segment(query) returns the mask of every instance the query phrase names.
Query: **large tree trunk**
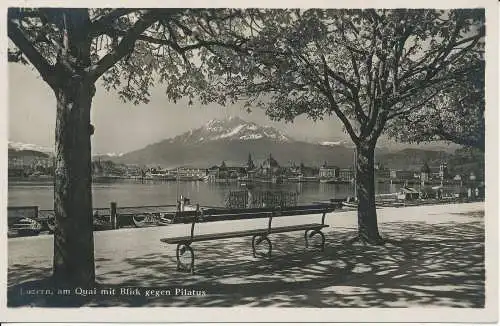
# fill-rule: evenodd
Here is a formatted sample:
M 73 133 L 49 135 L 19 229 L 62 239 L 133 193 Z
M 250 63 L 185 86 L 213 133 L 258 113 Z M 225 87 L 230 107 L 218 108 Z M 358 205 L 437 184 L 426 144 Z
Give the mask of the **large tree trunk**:
M 62 14 L 61 18 L 63 33 L 63 47 L 59 53 L 56 71 L 58 81 L 57 86 L 54 90 L 57 98 L 56 137 L 55 185 L 54 194 L 54 207 L 56 219 L 56 226 L 54 236 L 54 250 L 53 273 L 54 281 L 62 285 L 89 287 L 94 285 L 95 281 L 91 179 L 91 144 L 90 137 L 93 133 L 93 128 L 90 123 L 90 111 L 92 99 L 95 93 L 94 81 L 91 81 L 86 72 L 91 63 L 90 56 L 91 40 L 86 33 L 90 22 L 87 9 L 69 9 L 57 13 Z
M 57 98 L 56 143 L 54 206 L 56 221 L 56 226 L 54 236 L 54 253 L 53 270 L 54 282 L 61 284 L 79 286 L 93 286 L 95 279 L 93 234 L 91 177 L 91 146 L 90 137 L 93 131 L 90 122 L 90 108 L 95 86 L 77 78 L 70 78 L 56 93 Z
M 356 177 L 357 187 L 358 209 L 358 228 L 359 238 L 363 241 L 373 244 L 379 244 L 383 242 L 378 230 L 377 217 L 375 202 L 375 191 L 374 168 L 374 152 L 375 146 L 371 144 L 366 144 L 362 143 L 357 146 L 356 153 Z

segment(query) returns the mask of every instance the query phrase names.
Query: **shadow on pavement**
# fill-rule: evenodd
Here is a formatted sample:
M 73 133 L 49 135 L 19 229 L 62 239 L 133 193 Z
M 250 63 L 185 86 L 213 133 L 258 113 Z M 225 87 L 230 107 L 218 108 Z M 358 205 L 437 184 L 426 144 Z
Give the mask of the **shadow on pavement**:
M 390 240 L 383 246 L 372 246 L 350 241 L 355 235 L 355 229 L 339 229 L 326 233 L 327 243 L 324 253 L 304 248 L 303 233 L 272 235 L 273 258 L 252 258 L 250 238 L 235 239 L 197 243 L 193 245 L 196 256 L 196 275 L 176 271 L 175 246 L 165 246 L 153 253 L 139 257 L 130 257 L 117 261 L 110 257 L 96 257 L 98 292 L 102 289 L 114 289 L 116 295 L 67 296 L 51 295 L 21 295 L 21 290 L 50 288 L 50 281 L 46 278 L 50 273 L 50 267 L 44 267 L 13 264 L 8 271 L 8 306 L 32 305 L 37 306 L 190 306 L 217 307 L 244 306 L 264 307 L 268 306 L 291 307 L 407 307 L 424 306 L 447 307 L 483 307 L 485 300 L 484 229 L 483 219 L 472 219 L 466 222 L 432 224 L 421 222 L 392 222 L 379 225 L 384 237 Z M 139 296 L 119 295 L 122 288 L 137 288 L 143 292 Z M 145 288 L 164 292 L 153 292 L 151 296 L 146 296 Z

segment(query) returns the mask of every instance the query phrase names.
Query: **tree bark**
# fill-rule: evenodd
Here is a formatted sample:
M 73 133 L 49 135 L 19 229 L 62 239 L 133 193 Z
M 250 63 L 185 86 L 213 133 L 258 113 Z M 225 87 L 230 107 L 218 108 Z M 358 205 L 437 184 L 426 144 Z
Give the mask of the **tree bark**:
M 93 128 L 90 122 L 90 109 L 95 90 L 94 81 L 86 71 L 91 64 L 90 55 L 91 40 L 87 33 L 90 22 L 87 9 L 70 9 L 55 12 L 60 19 L 64 37 L 55 68 L 57 83 L 53 88 L 57 99 L 57 108 L 55 138 L 56 151 L 55 174 L 54 207 L 56 222 L 54 237 L 53 279 L 58 285 L 90 287 L 95 285 L 95 271 L 93 233 L 91 163 L 91 144 L 90 137 L 93 133 Z
M 375 145 L 373 144 L 359 143 L 356 150 L 356 177 L 357 187 L 358 209 L 358 235 L 361 240 L 373 244 L 380 244 L 384 242 L 380 235 L 378 230 L 377 217 L 375 202 L 375 190 L 374 167 L 374 155 Z
M 93 232 L 91 178 L 91 146 L 90 137 L 93 131 L 90 121 L 90 111 L 92 99 L 94 92 L 94 85 L 76 76 L 70 76 L 56 92 L 57 101 L 56 132 L 55 130 L 56 144 L 54 206 L 56 221 L 56 226 L 54 236 L 54 250 L 53 273 L 54 281 L 59 284 L 79 286 L 93 286 L 95 279 Z

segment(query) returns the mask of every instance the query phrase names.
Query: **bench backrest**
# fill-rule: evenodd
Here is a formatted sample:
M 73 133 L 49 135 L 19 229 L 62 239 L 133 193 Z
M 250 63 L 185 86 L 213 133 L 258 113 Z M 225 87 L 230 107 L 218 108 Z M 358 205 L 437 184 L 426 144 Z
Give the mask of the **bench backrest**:
M 330 205 L 322 204 L 320 205 L 306 205 L 283 208 L 284 209 L 272 208 L 259 208 L 237 209 L 228 209 L 224 208 L 212 209 L 204 209 L 202 213 L 202 221 L 214 221 L 240 219 L 248 219 L 269 217 L 282 216 L 306 215 L 328 213 L 334 211 L 336 207 L 335 205 Z
M 273 217 L 282 216 L 294 216 L 303 215 L 322 214 L 321 224 L 325 224 L 325 220 L 326 214 L 335 211 L 336 205 L 319 204 L 321 205 L 308 205 L 289 207 L 283 209 L 269 208 L 230 209 L 213 209 L 213 208 L 201 210 L 197 204 L 197 211 L 183 212 L 176 212 L 179 213 L 185 213 L 187 219 L 191 219 L 191 229 L 190 235 L 193 239 L 195 226 L 197 222 L 230 220 L 264 218 L 268 218 L 268 232 L 271 232 L 272 223 Z

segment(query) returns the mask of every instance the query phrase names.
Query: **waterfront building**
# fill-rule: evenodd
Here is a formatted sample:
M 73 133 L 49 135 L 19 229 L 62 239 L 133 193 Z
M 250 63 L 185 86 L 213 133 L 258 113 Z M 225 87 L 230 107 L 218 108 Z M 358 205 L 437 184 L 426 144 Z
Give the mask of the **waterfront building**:
M 8 177 L 21 177 L 25 176 L 25 171 L 24 167 L 18 166 L 9 166 L 8 169 Z
M 391 170 L 383 168 L 381 169 L 376 169 L 375 172 L 376 177 L 382 179 L 390 179 L 391 177 Z
M 414 171 L 406 170 L 401 170 L 391 169 L 390 172 L 390 179 L 395 180 L 410 180 L 415 178 L 415 173 Z
M 246 166 L 247 171 L 251 171 L 255 169 L 255 165 L 252 158 L 250 152 L 249 154 Z
M 329 165 L 325 162 L 320 168 L 319 171 L 319 175 L 320 179 L 334 179 L 339 177 L 339 167 L 331 165 Z
M 445 179 L 449 178 L 448 168 L 448 164 L 446 162 L 442 162 L 440 165 L 439 170 L 439 175 L 442 180 Z
M 206 170 L 206 177 L 207 181 L 212 182 L 216 181 L 219 175 L 219 167 L 216 165 L 214 165 Z
M 273 158 L 271 154 L 270 154 L 268 158 L 262 163 L 261 172 L 264 175 L 273 175 L 277 174 L 280 168 L 280 166 L 278 162 Z
M 425 162 L 421 169 L 420 174 L 420 179 L 422 186 L 426 184 L 425 183 L 430 181 L 431 171 L 431 170 L 427 162 Z
M 213 182 L 218 181 L 227 181 L 231 179 L 235 180 L 239 178 L 243 177 L 247 174 L 247 170 L 245 167 L 237 166 L 226 166 L 224 160 L 220 166 L 215 165 L 206 170 L 204 169 L 207 181 Z M 200 170 L 199 174 L 203 173 L 201 168 Z
M 126 165 L 126 176 L 131 177 L 138 177 L 142 176 L 142 173 L 143 171 L 141 167 L 137 165 Z
M 347 182 L 351 182 L 353 180 L 355 176 L 355 172 L 350 168 L 340 168 L 338 171 L 338 179 L 341 181 Z
M 185 178 L 191 178 L 195 179 L 197 178 L 201 179 L 202 178 L 206 175 L 206 169 L 187 167 L 180 167 L 178 168 L 170 171 L 170 175 L 171 174 L 175 175 L 182 179 Z
M 26 164 L 24 158 L 22 157 L 13 157 L 9 156 L 8 159 L 8 169 L 21 169 L 26 166 L 28 166 L 28 164 Z

